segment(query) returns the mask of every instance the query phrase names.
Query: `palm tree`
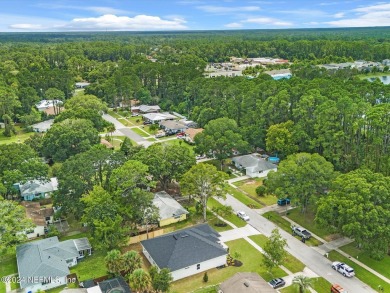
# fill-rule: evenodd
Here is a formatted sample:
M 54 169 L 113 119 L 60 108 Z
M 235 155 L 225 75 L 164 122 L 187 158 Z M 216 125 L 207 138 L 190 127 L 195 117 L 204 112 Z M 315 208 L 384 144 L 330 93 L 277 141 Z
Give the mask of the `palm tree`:
M 124 269 L 124 265 L 122 256 L 120 251 L 118 250 L 112 250 L 108 252 L 105 258 L 106 265 L 107 271 L 113 274 L 118 275 L 119 275 L 122 270 Z
M 312 283 L 312 279 L 303 275 L 299 275 L 294 277 L 292 282 L 295 284 L 297 284 L 299 288 L 299 292 L 302 293 L 303 293 L 311 287 Z
M 123 264 L 123 268 L 126 273 L 131 274 L 137 269 L 140 269 L 142 266 L 142 261 L 141 257 L 137 251 L 131 250 L 122 255 Z
M 140 268 L 141 269 L 136 269 L 133 273 L 128 276 L 129 280 L 129 283 L 130 281 L 132 285 L 131 288 L 132 288 L 138 292 L 142 292 L 146 290 L 150 287 L 151 283 L 151 278 L 149 274 L 142 269 Z
M 113 134 L 116 130 L 116 129 L 115 125 L 111 123 L 108 127 L 107 129 L 110 134 L 111 144 L 113 141 Z

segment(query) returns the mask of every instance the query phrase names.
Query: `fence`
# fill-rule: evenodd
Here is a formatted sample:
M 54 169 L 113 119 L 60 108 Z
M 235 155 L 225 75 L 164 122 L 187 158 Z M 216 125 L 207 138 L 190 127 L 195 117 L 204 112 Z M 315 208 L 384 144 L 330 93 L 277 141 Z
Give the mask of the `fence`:
M 147 233 L 145 233 L 138 235 L 130 237 L 129 244 L 133 244 L 138 243 L 141 241 L 149 239 L 154 238 L 163 234 L 164 234 L 164 229 L 160 229 L 158 230 L 152 231 L 146 234 Z

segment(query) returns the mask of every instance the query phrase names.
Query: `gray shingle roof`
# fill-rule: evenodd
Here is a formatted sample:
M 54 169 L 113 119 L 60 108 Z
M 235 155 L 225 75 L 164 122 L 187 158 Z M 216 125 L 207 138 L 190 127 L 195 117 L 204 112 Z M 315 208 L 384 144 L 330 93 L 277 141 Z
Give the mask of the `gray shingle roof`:
M 227 251 L 218 243 L 220 235 L 207 224 L 203 224 L 192 227 L 140 242 L 147 251 L 156 263 L 159 268 L 168 268 L 173 271 L 206 261 L 220 256 L 227 255 Z
M 168 219 L 173 217 L 175 216 L 179 216 L 183 214 L 188 214 L 188 211 L 185 209 L 175 200 L 167 193 L 164 191 L 163 191 L 155 193 L 153 203 L 159 210 L 160 221 L 161 220 Z
M 237 163 L 240 165 L 244 168 L 254 168 L 254 171 L 264 171 L 277 168 L 277 166 L 265 160 L 254 155 L 250 154 L 251 155 L 246 155 L 235 157 L 231 160 L 235 163 Z
M 37 194 L 50 192 L 54 191 L 58 189 L 58 183 L 57 178 L 53 177 L 48 181 L 35 180 L 29 181 L 24 184 L 19 186 L 22 197 L 23 196 L 31 194 Z
M 67 240 L 60 243 L 57 236 L 31 242 L 17 246 L 16 253 L 19 276 L 21 280 L 21 288 L 25 288 L 34 284 L 33 277 L 38 278 L 38 283 L 44 277 L 50 277 L 55 278 L 69 275 L 69 270 L 66 261 L 68 259 L 72 259 L 79 256 L 78 250 L 74 240 Z M 88 242 L 88 239 L 82 238 L 84 242 Z

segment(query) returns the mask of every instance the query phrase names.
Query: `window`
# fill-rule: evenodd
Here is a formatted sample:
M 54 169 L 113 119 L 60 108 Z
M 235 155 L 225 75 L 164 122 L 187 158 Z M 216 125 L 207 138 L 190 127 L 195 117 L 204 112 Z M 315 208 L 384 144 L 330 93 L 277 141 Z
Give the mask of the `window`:
M 200 268 L 200 264 L 197 264 L 197 270 L 201 269 Z

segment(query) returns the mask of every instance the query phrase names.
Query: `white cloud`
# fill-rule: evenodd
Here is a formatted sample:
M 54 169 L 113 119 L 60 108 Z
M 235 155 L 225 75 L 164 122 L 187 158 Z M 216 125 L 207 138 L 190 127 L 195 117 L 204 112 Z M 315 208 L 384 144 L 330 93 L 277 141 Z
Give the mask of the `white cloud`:
M 129 11 L 110 7 L 92 6 L 82 7 L 81 5 L 78 9 L 90 11 L 94 12 L 101 15 L 108 14 L 128 14 L 129 12 Z
M 339 27 L 362 27 L 385 26 L 390 26 L 390 3 L 386 4 L 381 4 L 362 7 L 357 8 L 350 11 L 355 13 L 356 17 L 352 17 L 348 19 L 341 19 L 339 20 L 326 22 L 326 24 Z
M 268 25 L 285 26 L 290 26 L 294 25 L 290 22 L 277 20 L 277 19 L 266 17 L 259 17 L 255 18 L 250 18 L 246 20 L 242 21 L 248 23 L 263 24 Z
M 12 30 L 31 31 L 38 31 L 42 30 L 49 31 L 107 31 L 105 30 L 114 31 L 135 31 L 158 30 L 182 30 L 188 28 L 185 26 L 186 20 L 177 16 L 170 16 L 170 19 L 163 19 L 157 16 L 139 15 L 134 17 L 120 16 L 109 14 L 98 17 L 82 18 L 76 18 L 68 22 L 61 22 L 51 21 L 39 22 L 38 18 L 34 23 L 21 22 L 8 25 L 8 28 Z
M 226 24 L 225 27 L 230 28 L 240 28 L 244 25 L 241 23 L 234 22 L 232 23 Z
M 14 24 L 9 26 L 9 28 L 19 30 L 23 30 L 27 31 L 32 30 L 41 30 L 45 28 L 41 25 L 37 24 L 30 24 L 24 23 L 26 24 L 21 23 L 19 24 Z
M 346 13 L 339 12 L 341 13 L 337 13 L 332 16 L 335 18 L 343 18 L 345 14 Z
M 280 13 L 292 15 L 300 17 L 304 17 L 307 18 L 308 16 L 313 17 L 322 17 L 327 15 L 327 13 L 321 10 L 303 9 L 298 9 L 296 10 L 287 10 L 277 11 Z
M 256 6 L 244 6 L 240 7 L 220 6 L 216 6 L 207 5 L 203 6 L 197 6 L 197 8 L 203 11 L 208 13 L 223 14 L 235 13 L 243 12 L 256 11 L 260 10 L 260 7 Z

